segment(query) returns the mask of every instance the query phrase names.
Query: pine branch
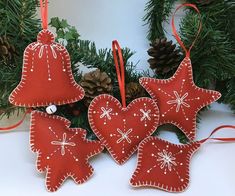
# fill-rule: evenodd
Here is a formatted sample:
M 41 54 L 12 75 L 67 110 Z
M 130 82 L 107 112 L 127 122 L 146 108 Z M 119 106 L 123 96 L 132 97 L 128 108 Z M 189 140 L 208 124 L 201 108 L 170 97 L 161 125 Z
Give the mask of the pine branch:
M 77 63 L 81 63 L 89 68 L 97 68 L 101 70 L 106 72 L 112 78 L 116 78 L 116 72 L 113 59 L 112 52 L 111 50 L 107 48 L 101 49 L 97 49 L 95 43 L 88 40 L 83 40 L 79 39 L 79 35 L 77 31 L 74 27 L 68 25 L 66 20 L 61 20 L 57 17 L 51 19 L 50 25 L 56 29 L 57 41 L 64 42 L 68 51 L 69 51 L 72 61 L 72 65 L 77 67 Z M 128 82 L 137 80 L 140 75 L 135 70 L 136 66 L 128 60 L 133 56 L 134 52 L 127 48 L 124 48 L 122 51 L 125 63 L 126 73 L 126 81 Z M 74 67 L 74 73 L 75 75 L 78 69 Z
M 17 52 L 14 56 L 14 60 L 6 60 L 0 59 L 0 86 L 1 84 L 0 95 L 1 99 L 0 104 L 0 110 L 5 112 L 1 115 L 7 114 L 8 116 L 15 111 L 21 110 L 22 108 L 12 106 L 8 101 L 8 97 L 13 89 L 14 89 L 20 80 L 21 75 L 22 63 L 22 59 L 24 50 L 27 45 L 35 40 L 37 34 L 40 29 L 40 24 L 38 19 L 36 19 L 36 6 L 35 0 L 0 0 L 0 36 L 5 36 L 9 39 L 9 43 L 14 46 Z
M 171 12 L 172 7 L 174 3 L 177 0 L 149 0 L 145 8 L 146 14 L 143 19 L 149 27 L 149 29 L 147 37 L 151 42 L 155 40 L 156 38 L 160 38 L 165 37 L 165 35 L 163 26 L 163 22 L 166 21 L 167 23 L 167 20 Z
M 15 44 L 17 49 L 21 49 L 26 47 L 32 40 L 32 36 L 34 36 L 38 33 L 39 25 L 39 21 L 36 17 L 36 10 L 37 4 L 36 6 L 35 0 L 1 0 L 0 3 L 1 10 L 0 15 L 1 27 L 0 31 L 0 35 L 7 34 L 8 38 L 9 36 Z M 35 40 L 35 36 L 33 39 Z
M 228 104 L 232 107 L 231 108 L 234 112 L 235 114 L 235 77 L 233 77 L 233 78 L 229 80 L 226 84 L 227 89 L 227 93 L 225 94 L 224 95 L 224 103 Z
M 211 88 L 216 89 L 221 91 L 223 96 L 220 101 L 234 106 L 234 101 L 235 88 L 231 87 L 233 83 L 233 78 L 235 78 L 235 64 L 234 43 L 230 30 L 229 25 L 231 22 L 227 16 L 227 13 L 232 9 L 231 5 L 226 3 L 226 1 L 219 0 L 214 2 L 209 6 L 200 7 L 202 17 L 202 21 L 203 27 L 199 37 L 191 53 L 191 58 L 193 66 L 195 83 L 199 86 L 206 88 Z M 196 13 L 192 11 L 188 11 L 184 19 L 182 20 L 180 32 L 182 39 L 186 46 L 188 46 L 194 41 L 195 35 L 197 31 L 198 23 L 199 19 Z M 192 0 L 189 2 L 193 2 Z

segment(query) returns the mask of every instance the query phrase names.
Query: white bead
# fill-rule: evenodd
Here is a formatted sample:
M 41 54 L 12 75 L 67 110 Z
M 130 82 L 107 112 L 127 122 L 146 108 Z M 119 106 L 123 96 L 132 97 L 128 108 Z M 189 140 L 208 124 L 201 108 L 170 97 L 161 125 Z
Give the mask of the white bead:
M 56 105 L 51 105 L 46 108 L 46 112 L 49 114 L 52 114 L 56 112 L 57 110 L 57 109 Z

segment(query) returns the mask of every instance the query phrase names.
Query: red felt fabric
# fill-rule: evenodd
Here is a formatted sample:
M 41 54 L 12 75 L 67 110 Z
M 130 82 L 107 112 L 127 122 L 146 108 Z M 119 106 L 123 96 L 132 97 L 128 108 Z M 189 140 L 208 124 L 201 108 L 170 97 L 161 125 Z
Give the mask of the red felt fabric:
M 136 151 L 139 144 L 143 139 L 151 135 L 156 129 L 158 125 L 159 117 L 159 110 L 156 104 L 152 99 L 148 98 L 140 98 L 136 99 L 129 104 L 126 108 L 122 107 L 121 103 L 117 99 L 112 96 L 103 94 L 95 98 L 91 103 L 89 107 L 88 116 L 91 127 L 94 132 L 108 150 L 112 157 L 118 164 L 122 164 L 126 162 L 132 154 Z
M 130 181 L 132 186 L 137 187 L 145 186 L 158 188 L 170 192 L 182 192 L 188 187 L 190 178 L 189 173 L 189 169 L 191 157 L 193 153 L 197 151 L 201 145 L 201 142 L 194 142 L 190 144 L 184 145 L 179 145 L 173 144 L 167 141 L 154 137 L 150 137 L 142 141 L 138 149 L 138 162 L 137 167 Z
M 49 30 L 45 29 L 38 34 L 37 41 L 31 44 L 25 49 L 23 62 L 22 77 L 20 82 L 18 86 L 14 89 L 9 98 L 9 101 L 13 104 L 18 106 L 29 107 L 47 106 L 52 104 L 59 105 L 67 104 L 81 100 L 84 96 L 84 90 L 76 83 L 72 74 L 71 66 L 70 57 L 65 47 L 55 42 L 53 34 Z
M 99 141 L 90 141 L 86 139 L 86 131 L 80 128 L 69 128 L 70 123 L 67 119 L 54 115 L 52 116 L 42 112 L 34 111 L 31 116 L 30 138 L 30 142 L 31 148 L 33 152 L 37 153 L 37 168 L 39 172 L 46 172 L 46 186 L 49 191 L 56 191 L 68 177 L 71 177 L 78 185 L 88 180 L 93 173 L 93 169 L 88 162 L 89 158 L 99 153 L 103 150 L 103 147 Z

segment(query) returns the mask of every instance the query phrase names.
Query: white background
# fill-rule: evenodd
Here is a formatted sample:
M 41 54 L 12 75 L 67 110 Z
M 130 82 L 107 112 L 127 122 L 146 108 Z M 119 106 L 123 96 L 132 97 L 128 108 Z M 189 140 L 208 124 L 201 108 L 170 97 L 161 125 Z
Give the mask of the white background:
M 55 0 L 50 2 L 50 6 L 49 10 L 50 16 L 57 16 L 67 19 L 69 23 L 77 27 L 82 39 L 94 40 L 99 48 L 110 47 L 112 39 L 118 39 L 122 46 L 126 46 L 137 52 L 136 55 L 131 59 L 135 62 L 141 61 L 138 65 L 139 70 L 147 68 L 147 57 L 148 42 L 145 37 L 147 33 L 147 27 L 143 25 L 144 7 L 147 0 L 120 0 L 116 1 L 112 0 Z M 2 133 L 0 136 L 0 196 L 37 196 L 51 195 L 46 190 L 44 186 L 44 174 L 37 173 L 35 166 L 36 155 L 29 150 L 29 116 L 24 123 L 14 131 L 9 133 Z M 207 196 L 235 196 L 235 158 L 234 154 L 235 150 L 235 143 L 225 144 L 210 142 L 204 145 L 193 157 L 191 164 L 191 182 L 189 187 L 185 193 L 178 194 L 184 196 L 192 196 L 196 195 Z M 131 158 L 125 165 L 119 166 L 112 160 L 108 154 L 102 154 L 91 160 L 91 162 L 95 170 L 94 176 L 87 182 L 81 185 L 76 185 L 71 180 L 67 180 L 63 186 L 57 192 L 51 194 L 57 196 L 61 195 L 106 196 L 112 195 L 113 196 L 143 196 L 141 195 L 151 196 L 160 195 L 162 196 L 173 195 L 156 189 L 133 189 L 129 184 L 129 180 L 136 165 L 136 155 Z M 227 106 L 214 104 L 211 110 L 204 113 L 197 132 L 197 139 L 202 139 L 209 135 L 212 130 L 218 126 L 224 124 L 234 124 L 234 116 Z M 162 131 L 160 136 L 165 139 L 177 143 L 177 138 L 173 132 L 166 131 Z M 12 118 L 9 120 L 2 120 L 0 123 L 1 126 L 12 124 L 18 118 Z M 235 132 L 227 130 L 217 135 L 235 136 Z M 168 36 L 171 36 L 170 28 L 167 27 Z

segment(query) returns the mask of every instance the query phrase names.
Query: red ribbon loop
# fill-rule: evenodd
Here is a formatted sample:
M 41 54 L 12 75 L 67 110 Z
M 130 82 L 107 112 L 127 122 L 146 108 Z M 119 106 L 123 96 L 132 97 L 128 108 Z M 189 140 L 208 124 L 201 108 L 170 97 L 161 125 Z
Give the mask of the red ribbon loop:
M 220 126 L 216 128 L 215 128 L 209 136 L 209 137 L 202 140 L 199 142 L 203 143 L 209 140 L 213 140 L 227 142 L 235 142 L 235 138 L 222 138 L 212 137 L 214 138 L 210 137 L 215 134 L 217 132 L 222 130 L 226 128 L 230 129 L 234 129 L 235 131 L 235 125 L 222 125 L 224 126 Z
M 112 43 L 112 48 L 114 60 L 115 65 L 116 69 L 117 75 L 120 91 L 122 101 L 122 105 L 125 109 L 126 106 L 126 102 L 125 87 L 125 71 L 123 57 L 121 48 L 117 40 L 114 40 Z
M 48 0 L 40 0 L 40 8 L 42 23 L 42 27 L 43 29 L 47 29 L 48 27 Z
M 188 57 L 190 56 L 190 52 L 196 41 L 200 33 L 202 26 L 202 24 L 200 12 L 198 8 L 193 4 L 190 4 L 187 3 L 183 4 L 177 7 L 172 17 L 172 28 L 174 36 L 177 41 L 181 47 L 182 47 L 185 52 L 186 56 Z M 199 27 L 195 38 L 193 42 L 189 48 L 190 49 L 187 49 L 179 36 L 176 29 L 174 19 L 175 21 L 175 15 L 177 11 L 181 8 L 183 7 L 191 7 L 198 13 L 200 20 Z

